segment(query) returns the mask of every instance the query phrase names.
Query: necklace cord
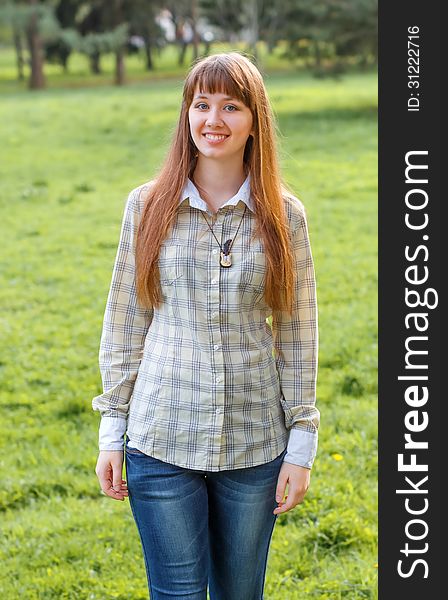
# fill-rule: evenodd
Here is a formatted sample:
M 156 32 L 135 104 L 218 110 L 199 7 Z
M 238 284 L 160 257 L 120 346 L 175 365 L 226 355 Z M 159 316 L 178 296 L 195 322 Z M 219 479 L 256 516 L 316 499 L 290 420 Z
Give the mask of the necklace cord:
M 221 244 L 218 240 L 214 232 L 212 227 L 210 225 L 203 212 L 202 210 L 201 213 L 205 220 L 209 228 L 220 248 L 222 252 L 226 255 L 230 254 L 231 249 L 238 233 L 240 228 L 247 209 L 247 205 L 246 204 L 243 215 L 241 219 L 236 232 L 233 238 L 234 239 L 229 240 L 225 242 L 224 246 L 226 245 L 228 241 L 230 241 L 230 245 L 227 250 L 227 252 L 224 252 Z

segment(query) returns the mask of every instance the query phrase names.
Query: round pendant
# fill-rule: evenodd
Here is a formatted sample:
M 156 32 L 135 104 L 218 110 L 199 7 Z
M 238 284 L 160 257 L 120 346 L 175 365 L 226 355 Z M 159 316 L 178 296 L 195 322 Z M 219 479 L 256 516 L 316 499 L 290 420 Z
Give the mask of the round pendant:
M 223 267 L 230 267 L 232 263 L 231 262 L 231 254 L 224 254 L 221 250 L 220 257 L 220 265 Z

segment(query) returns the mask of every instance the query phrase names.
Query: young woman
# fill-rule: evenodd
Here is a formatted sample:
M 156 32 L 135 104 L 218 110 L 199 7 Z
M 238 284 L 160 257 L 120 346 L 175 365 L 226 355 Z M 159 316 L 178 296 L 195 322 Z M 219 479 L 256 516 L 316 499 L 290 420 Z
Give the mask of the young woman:
M 101 414 L 99 453 L 96 471 L 103 493 L 119 501 L 128 496 L 141 540 L 151 600 L 174 598 L 206 600 L 208 585 L 211 600 L 258 600 L 262 598 L 269 546 L 276 518 L 301 502 L 306 493 L 317 446 L 319 413 L 315 406 L 318 337 L 315 280 L 304 206 L 282 183 L 275 146 L 275 125 L 263 80 L 257 68 L 244 56 L 235 52 L 210 56 L 197 62 L 186 77 L 179 120 L 168 155 L 156 179 L 131 191 L 126 206 L 105 314 L 100 349 L 100 365 L 104 390 L 91 403 Z M 122 479 L 124 449 L 127 481 Z

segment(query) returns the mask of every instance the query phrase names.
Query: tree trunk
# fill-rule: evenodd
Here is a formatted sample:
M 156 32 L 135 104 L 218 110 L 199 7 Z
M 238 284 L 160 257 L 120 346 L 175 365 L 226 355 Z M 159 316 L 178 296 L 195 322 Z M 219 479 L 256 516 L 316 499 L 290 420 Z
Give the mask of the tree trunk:
M 178 64 L 179 66 L 183 66 L 184 65 L 185 57 L 188 45 L 188 44 L 182 41 L 180 44 L 180 48 L 178 60 Z
M 250 12 L 249 15 L 249 24 L 251 39 L 250 38 L 249 48 L 254 57 L 256 62 L 258 63 L 258 58 L 257 43 L 259 39 L 259 30 L 258 7 L 258 0 L 251 0 L 248 4 Z
M 122 46 L 116 49 L 115 55 L 116 59 L 115 64 L 115 85 L 122 86 L 125 82 L 125 75 L 124 52 L 124 47 Z M 123 22 L 123 0 L 115 0 L 115 26 L 120 26 Z
M 145 44 L 146 67 L 147 70 L 150 71 L 154 69 L 154 65 L 152 57 L 152 55 L 151 38 L 149 32 L 145 29 L 142 36 L 144 40 Z
M 99 52 L 97 51 L 89 57 L 90 59 L 90 67 L 92 74 L 97 75 L 101 74 L 101 70 L 100 61 L 101 56 Z
M 29 89 L 41 89 L 45 87 L 45 79 L 43 71 L 43 54 L 42 41 L 39 34 L 38 27 L 38 18 L 37 13 L 35 10 L 29 20 L 26 30 L 29 52 L 30 52 L 31 72 L 29 82 Z M 29 0 L 30 5 L 34 6 L 37 2 L 37 0 Z
M 14 39 L 14 43 L 16 54 L 17 70 L 18 76 L 18 80 L 21 81 L 24 79 L 24 62 L 23 53 L 22 40 L 20 32 L 18 29 L 14 29 L 13 35 Z
M 192 23 L 193 37 L 192 41 L 193 49 L 193 60 L 197 59 L 199 55 L 199 36 L 197 30 L 197 17 L 198 19 L 197 10 L 197 0 L 191 0 L 191 7 Z
M 64 55 L 62 59 L 62 64 L 64 73 L 67 74 L 68 72 L 68 60 L 69 56 L 68 55 Z
M 154 65 L 152 57 L 152 50 L 149 40 L 147 44 L 146 42 L 145 50 L 146 60 L 146 69 L 150 71 L 154 69 Z
M 124 60 L 124 51 L 125 50 L 121 49 L 116 52 L 115 75 L 115 85 L 123 85 L 125 77 Z
M 272 39 L 274 38 L 272 36 L 270 39 L 269 37 L 267 44 L 268 50 L 268 54 L 271 55 L 272 55 L 274 50 L 275 50 L 277 44 L 276 40 Z

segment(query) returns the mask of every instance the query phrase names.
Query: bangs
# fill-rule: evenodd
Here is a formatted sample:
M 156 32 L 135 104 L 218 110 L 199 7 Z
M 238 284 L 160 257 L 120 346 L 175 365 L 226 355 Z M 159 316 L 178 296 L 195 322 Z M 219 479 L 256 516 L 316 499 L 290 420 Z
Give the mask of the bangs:
M 251 98 L 249 90 L 249 83 L 243 75 L 236 73 L 234 68 L 227 68 L 217 61 L 213 63 L 203 63 L 193 70 L 187 82 L 185 93 L 185 99 L 188 104 L 191 104 L 196 87 L 198 87 L 200 92 L 212 94 L 217 93 L 225 94 L 239 100 L 244 103 L 247 107 L 251 108 Z M 230 69 L 233 71 L 231 74 Z

